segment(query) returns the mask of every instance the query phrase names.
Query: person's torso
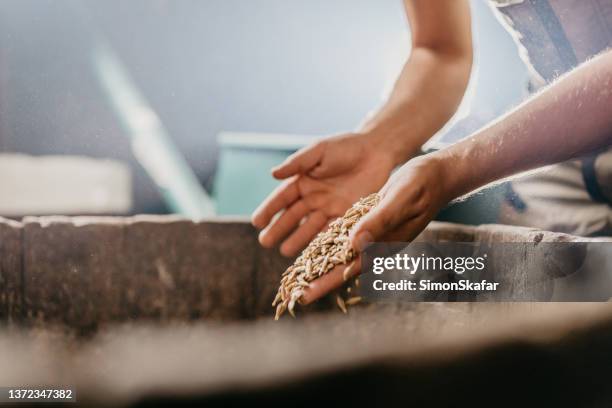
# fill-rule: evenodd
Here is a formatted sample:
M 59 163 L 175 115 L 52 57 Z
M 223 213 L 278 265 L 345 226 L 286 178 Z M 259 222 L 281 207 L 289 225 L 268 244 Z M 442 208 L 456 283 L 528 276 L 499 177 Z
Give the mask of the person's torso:
M 535 85 L 540 85 L 544 82 L 549 82 L 588 59 L 612 46 L 612 0 L 490 0 L 498 15 L 519 46 L 521 57 L 532 70 Z
M 531 72 L 530 89 L 534 91 L 592 57 L 612 47 L 612 0 L 490 0 L 501 21 L 513 37 L 519 48 L 519 53 Z M 597 201 L 605 200 L 612 205 L 612 147 L 583 160 L 583 174 L 587 188 L 592 198 Z M 592 193 L 591 189 L 599 190 L 599 198 Z M 589 182 L 589 172 L 592 178 Z

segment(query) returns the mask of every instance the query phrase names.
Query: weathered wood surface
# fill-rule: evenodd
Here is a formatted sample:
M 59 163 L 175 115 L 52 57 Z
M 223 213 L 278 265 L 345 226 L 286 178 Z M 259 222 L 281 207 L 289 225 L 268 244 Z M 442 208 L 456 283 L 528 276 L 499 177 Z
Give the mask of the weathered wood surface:
M 185 321 L 202 318 L 221 320 L 241 319 L 252 315 L 256 299 L 254 295 L 257 260 L 256 232 L 247 222 L 224 220 L 205 221 L 196 223 L 175 217 L 138 216 L 129 218 L 107 217 L 28 217 L 21 223 L 0 223 L 0 232 L 5 236 L 20 234 L 21 241 L 6 239 L 0 251 L 14 250 L 15 255 L 5 258 L 10 265 L 2 270 L 8 285 L 2 285 L 1 318 L 30 325 L 59 324 L 90 332 L 108 323 L 140 319 Z M 14 304 L 23 305 L 23 310 L 9 309 L 9 299 Z M 23 260 L 23 266 L 12 259 Z M 17 284 L 22 290 L 15 290 Z
M 593 269 L 601 269 L 588 266 L 582 269 L 587 251 L 587 245 L 612 241 L 610 237 L 590 238 L 579 237 L 561 233 L 556 233 L 530 228 L 499 225 L 466 226 L 446 223 L 432 223 L 417 239 L 432 242 L 472 242 L 477 244 L 473 256 L 489 255 L 486 272 L 481 278 L 500 283 L 500 289 L 494 294 L 484 293 L 465 299 L 483 301 L 500 298 L 509 301 L 521 301 L 537 299 L 541 301 L 546 301 L 564 298 L 563 291 L 557 287 L 560 283 L 556 279 L 578 274 L 584 277 L 593 273 Z M 574 295 L 565 295 L 571 299 Z M 583 299 L 590 298 L 586 295 Z
M 0 332 L 0 384 L 25 386 L 69 384 L 75 386 L 81 406 L 121 406 L 184 402 L 212 406 L 267 404 L 351 404 L 435 406 L 463 405 L 475 401 L 494 401 L 497 406 L 541 405 L 612 406 L 612 392 L 607 380 L 612 361 L 612 307 L 608 304 L 543 304 L 429 303 L 361 306 L 353 309 L 345 317 L 333 308 L 324 313 L 304 313 L 296 320 L 273 321 L 271 304 L 280 274 L 290 261 L 258 246 L 256 231 L 243 221 L 212 220 L 195 223 L 172 217 L 96 218 L 43 217 L 26 219 L 21 223 L 0 220 L 0 320 L 11 323 Z M 574 242 L 576 237 L 522 228 L 494 226 L 471 227 L 434 223 L 420 237 L 429 241 L 498 242 Z M 515 273 L 509 266 L 499 278 L 523 282 L 513 289 L 518 296 L 532 277 Z M 559 269 L 562 263 L 543 267 L 544 273 L 556 277 L 572 272 Z
M 603 303 L 566 304 L 442 304 L 420 303 L 411 305 L 379 306 L 350 310 L 348 317 L 335 314 L 310 315 L 303 319 L 274 322 L 268 319 L 238 324 L 219 325 L 203 324 L 160 326 L 126 326 L 106 331 L 87 341 L 77 343 L 71 338 L 45 331 L 0 335 L 0 383 L 24 386 L 66 384 L 76 387 L 81 406 L 146 406 L 165 403 L 173 407 L 180 402 L 201 406 L 328 405 L 335 403 L 380 406 L 463 406 L 494 401 L 496 406 L 534 406 L 611 406 L 612 390 L 608 385 L 608 374 L 612 361 L 612 305 Z
M 21 224 L 13 221 L 0 219 L 0 328 L 3 322 L 10 323 L 21 318 L 23 309 L 22 260 L 22 245 L 23 229 Z
M 109 323 L 146 319 L 160 321 L 209 319 L 227 321 L 271 315 L 272 311 L 270 304 L 276 291 L 280 274 L 291 261 L 280 256 L 277 251 L 261 249 L 257 242 L 257 233 L 245 220 L 215 219 L 196 223 L 172 216 L 139 216 L 135 217 L 26 217 L 22 223 L 0 219 L 0 321 L 33 325 L 58 324 L 90 333 Z M 423 240 L 477 242 L 483 247 L 492 242 L 533 242 L 534 246 L 542 242 L 568 242 L 586 239 L 530 229 L 495 225 L 475 227 L 433 222 L 419 238 Z M 558 268 L 563 262 L 549 267 L 543 267 L 535 274 L 523 265 L 537 261 L 523 254 L 507 253 L 502 259 L 522 260 L 500 264 L 492 278 L 501 282 L 510 282 L 510 297 L 532 296 L 534 291 L 544 291 L 544 295 L 552 290 L 549 277 L 569 273 Z
M 126 259 L 124 233 L 124 224 L 119 220 L 111 218 L 105 219 L 91 219 L 92 222 L 82 222 L 66 217 L 46 217 L 24 219 L 23 264 L 24 322 L 39 323 L 62 323 L 72 327 L 90 329 L 122 313 L 120 300 L 122 284 L 121 280 L 126 276 L 125 264 Z

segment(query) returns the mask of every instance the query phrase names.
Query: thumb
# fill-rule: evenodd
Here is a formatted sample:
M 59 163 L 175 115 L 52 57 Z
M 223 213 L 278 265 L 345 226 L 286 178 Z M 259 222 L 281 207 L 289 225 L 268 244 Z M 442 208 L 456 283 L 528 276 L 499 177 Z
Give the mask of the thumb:
M 351 246 L 361 253 L 369 244 L 383 239 L 387 232 L 391 231 L 398 225 L 399 213 L 394 207 L 393 201 L 386 197 L 375 207 L 359 221 L 351 231 Z
M 298 151 L 287 158 L 283 163 L 272 169 L 272 175 L 278 179 L 285 179 L 297 174 L 305 174 L 319 164 L 322 158 L 324 150 L 324 142 L 318 142 L 311 145 Z

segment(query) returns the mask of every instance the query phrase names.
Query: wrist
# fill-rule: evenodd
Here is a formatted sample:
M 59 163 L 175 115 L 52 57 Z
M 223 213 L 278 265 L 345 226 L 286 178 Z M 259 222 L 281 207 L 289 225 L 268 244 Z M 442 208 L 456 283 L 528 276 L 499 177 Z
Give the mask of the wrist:
M 355 133 L 366 141 L 369 146 L 387 157 L 390 161 L 393 168 L 403 164 L 418 154 L 421 146 L 411 142 L 407 136 L 407 131 L 395 127 L 387 126 L 366 126 Z
M 440 188 L 444 202 L 449 202 L 465 195 L 471 191 L 470 184 L 469 168 L 466 166 L 466 162 L 453 152 L 447 148 L 425 155 L 424 158 L 438 168 Z

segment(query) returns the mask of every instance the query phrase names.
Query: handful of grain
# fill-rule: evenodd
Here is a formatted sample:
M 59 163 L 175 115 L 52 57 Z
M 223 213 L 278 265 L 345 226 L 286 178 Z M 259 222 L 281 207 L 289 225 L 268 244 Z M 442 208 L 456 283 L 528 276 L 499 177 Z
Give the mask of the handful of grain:
M 296 260 L 282 275 L 280 286 L 272 306 L 276 306 L 276 321 L 287 309 L 294 318 L 295 303 L 300 301 L 304 288 L 308 287 L 310 282 L 325 274 L 338 265 L 350 263 L 355 257 L 355 253 L 349 244 L 349 233 L 352 227 L 380 201 L 379 195 L 375 193 L 361 199 L 356 203 L 341 217 L 332 222 L 327 230 L 318 234 L 312 242 L 307 246 Z M 345 302 L 338 294 L 337 301 L 339 307 L 346 313 Z M 357 302 L 360 298 L 351 298 L 346 303 L 349 305 Z

